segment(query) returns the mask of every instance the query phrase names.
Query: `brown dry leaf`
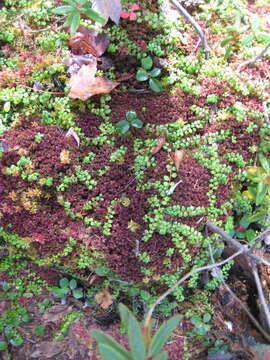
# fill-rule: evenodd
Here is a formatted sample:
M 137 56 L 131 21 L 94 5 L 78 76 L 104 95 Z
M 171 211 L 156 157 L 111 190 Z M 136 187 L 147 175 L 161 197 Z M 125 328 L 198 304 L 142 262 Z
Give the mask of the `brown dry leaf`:
M 67 347 L 67 346 L 66 342 L 54 341 L 50 341 L 52 342 L 42 342 L 38 344 L 37 343 L 36 350 L 31 354 L 31 358 L 38 358 L 47 359 L 54 358 L 55 360 L 55 356 L 65 351 Z
M 91 54 L 99 58 L 106 50 L 109 44 L 109 38 L 107 34 L 103 33 L 99 34 L 94 30 L 90 30 L 82 26 L 80 26 L 77 31 L 76 34 L 69 39 L 69 45 L 73 54 L 80 55 Z
M 69 93 L 69 97 L 77 99 L 85 100 L 94 95 L 104 93 L 108 93 L 112 91 L 120 83 L 114 82 L 104 77 L 95 77 L 97 69 L 97 61 L 96 61 L 88 65 L 83 65 L 78 72 L 71 76 L 70 81 L 71 88 Z
M 183 160 L 184 155 L 184 151 L 180 150 L 175 150 L 174 157 L 174 161 L 177 171 L 179 170 L 180 165 Z
M 156 146 L 152 147 L 152 153 L 153 155 L 157 153 L 162 147 L 165 144 L 166 140 L 165 135 L 161 135 L 158 139 L 158 142 Z
M 103 290 L 95 295 L 95 300 L 102 309 L 108 309 L 113 302 L 111 295 L 107 290 Z
M 92 0 L 92 8 L 104 17 L 106 21 L 107 22 L 109 18 L 112 18 L 110 19 L 118 25 L 122 9 L 121 4 L 121 0 Z
M 72 307 L 68 307 L 67 305 L 59 305 L 61 304 L 50 307 L 46 310 L 42 317 L 42 321 L 45 324 L 50 322 L 55 323 L 59 322 L 61 320 L 70 313 L 72 312 Z

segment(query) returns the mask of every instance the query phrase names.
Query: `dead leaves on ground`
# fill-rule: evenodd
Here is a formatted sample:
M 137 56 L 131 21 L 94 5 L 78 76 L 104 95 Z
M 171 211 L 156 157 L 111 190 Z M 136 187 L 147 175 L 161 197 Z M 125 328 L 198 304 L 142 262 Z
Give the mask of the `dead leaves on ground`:
M 112 304 L 113 302 L 112 297 L 108 290 L 104 289 L 106 290 L 104 290 L 100 292 L 95 295 L 95 300 L 100 307 L 105 310 L 109 308 Z
M 69 97 L 77 99 L 85 100 L 94 95 L 104 93 L 108 93 L 112 91 L 115 87 L 119 85 L 119 82 L 114 82 L 104 77 L 97 77 L 95 76 L 97 69 L 97 60 L 88 65 L 83 65 L 79 70 L 79 71 L 71 76 L 70 81 L 71 88 L 69 93 Z
M 104 17 L 106 21 L 107 22 L 109 18 L 118 25 L 122 9 L 121 4 L 121 0 L 92 0 L 92 8 Z
M 82 26 L 80 26 L 77 31 L 76 34 L 69 39 L 69 45 L 73 54 L 83 55 L 88 54 L 94 55 L 96 57 L 100 57 L 106 50 L 109 44 L 109 39 L 107 34 L 105 33 L 98 34 L 96 31 L 88 29 Z

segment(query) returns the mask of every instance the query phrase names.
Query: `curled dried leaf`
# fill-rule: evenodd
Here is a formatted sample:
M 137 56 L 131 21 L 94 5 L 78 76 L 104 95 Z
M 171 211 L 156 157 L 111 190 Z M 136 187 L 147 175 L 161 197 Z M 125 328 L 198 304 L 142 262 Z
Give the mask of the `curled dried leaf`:
M 153 147 L 152 148 L 152 153 L 153 155 L 157 153 L 162 147 L 165 144 L 166 140 L 164 133 L 163 135 L 161 135 L 158 139 L 157 145 Z
M 180 165 L 183 160 L 184 156 L 184 151 L 180 150 L 175 150 L 174 157 L 174 161 L 177 171 L 179 170 Z
M 112 297 L 108 290 L 103 290 L 95 295 L 95 300 L 99 306 L 103 309 L 108 309 L 113 302 Z

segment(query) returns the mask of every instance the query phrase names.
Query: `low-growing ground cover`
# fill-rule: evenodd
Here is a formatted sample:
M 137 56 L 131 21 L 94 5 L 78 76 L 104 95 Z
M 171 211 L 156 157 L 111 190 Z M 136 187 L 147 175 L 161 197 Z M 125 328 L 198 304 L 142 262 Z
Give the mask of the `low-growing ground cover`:
M 257 235 L 267 226 L 269 213 L 269 73 L 270 65 L 269 54 L 252 65 L 243 62 L 258 54 L 269 42 L 269 1 L 183 1 L 184 5 L 205 31 L 210 51 L 208 59 L 203 49 L 197 47 L 198 37 L 192 26 L 166 1 L 121 2 L 124 10 L 118 26 L 111 20 L 95 32 L 93 23 L 84 13 L 71 35 L 64 23 L 68 14 L 55 15 L 55 9 L 62 1 L 4 1 L 0 4 L 2 30 L 0 36 L 1 169 L 0 176 L 0 271 L 3 315 L 0 320 L 2 354 L 4 359 L 54 358 L 59 359 L 97 359 L 95 344 L 88 330 L 104 327 L 125 344 L 126 336 L 118 333 L 117 304 L 124 301 L 141 319 L 153 302 L 187 272 L 223 258 L 230 250 L 219 235 L 205 230 L 207 220 L 221 227 L 244 244 L 252 244 Z M 233 308 L 233 301 L 212 272 L 195 273 L 156 308 L 154 317 L 161 320 L 175 312 L 182 314 L 182 320 L 167 348 L 170 359 L 201 359 L 217 355 L 233 359 L 248 359 L 255 355 L 247 339 L 240 339 L 243 329 L 256 339 L 252 324 L 238 306 Z M 230 262 L 222 267 L 223 276 L 256 316 L 259 312 L 256 303 L 250 294 L 254 294 L 254 284 Z M 76 285 L 61 286 L 55 289 L 62 277 L 77 280 Z M 267 270 L 261 268 L 262 277 L 267 279 Z M 226 321 L 232 323 L 233 330 L 229 330 Z

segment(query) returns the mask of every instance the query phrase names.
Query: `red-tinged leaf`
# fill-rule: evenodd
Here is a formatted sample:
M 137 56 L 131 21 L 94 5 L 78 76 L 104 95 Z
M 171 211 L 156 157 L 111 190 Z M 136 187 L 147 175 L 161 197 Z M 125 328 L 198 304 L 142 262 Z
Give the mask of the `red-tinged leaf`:
M 120 16 L 122 7 L 121 6 L 121 0 L 92 0 L 92 8 L 104 17 L 106 21 L 106 23 L 110 17 L 112 19 L 111 20 L 117 24 L 119 23 Z
M 165 144 L 166 140 L 165 136 L 163 135 L 158 138 L 158 142 L 156 146 L 152 147 L 152 153 L 153 155 L 157 153 L 162 147 Z
M 120 14 L 121 18 L 126 19 L 128 19 L 130 15 L 130 13 L 126 10 L 122 10 L 121 12 L 121 16 Z
M 133 12 L 131 12 L 129 18 L 131 20 L 135 20 L 137 17 L 135 13 Z
M 182 150 L 175 150 L 174 157 L 174 162 L 177 170 L 178 172 L 181 162 L 183 161 L 184 153 Z
M 130 8 L 132 11 L 136 11 L 140 9 L 139 5 L 137 4 L 132 4 L 130 7 Z
M 109 44 L 109 39 L 108 35 L 104 33 L 100 34 L 93 30 L 90 30 L 82 26 L 80 26 L 77 31 L 76 34 L 69 39 L 69 45 L 73 53 L 79 55 L 91 54 L 99 58 L 106 50 Z
M 71 137 L 70 136 L 74 138 L 79 148 L 80 143 L 80 139 L 76 132 L 71 128 L 70 128 L 66 134 L 65 136 L 67 137 Z
M 83 65 L 78 72 L 72 75 L 70 81 L 71 88 L 69 93 L 69 97 L 77 99 L 85 100 L 94 95 L 104 93 L 108 93 L 112 91 L 120 83 L 114 82 L 104 77 L 95 77 L 97 69 L 97 62 L 94 62 L 88 65 Z

